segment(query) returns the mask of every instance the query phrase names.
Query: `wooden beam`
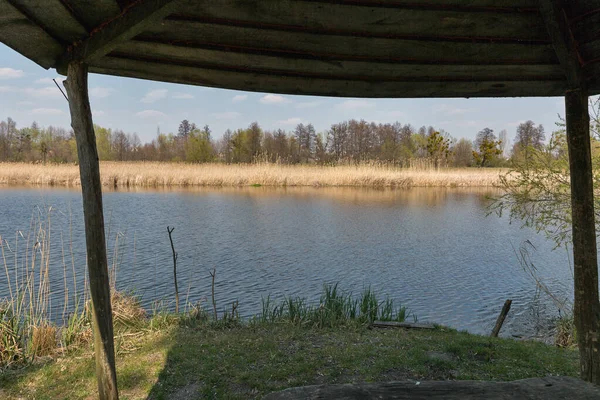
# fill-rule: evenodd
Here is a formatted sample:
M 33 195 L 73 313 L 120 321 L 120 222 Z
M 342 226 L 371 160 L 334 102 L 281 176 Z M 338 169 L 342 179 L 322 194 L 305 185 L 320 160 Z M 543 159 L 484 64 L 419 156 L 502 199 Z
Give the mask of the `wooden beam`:
M 71 62 L 68 67 L 67 79 L 64 83 L 68 94 L 71 119 L 71 125 L 75 133 L 82 191 L 89 279 L 92 304 L 92 320 L 94 335 L 94 345 L 99 396 L 101 400 L 118 399 L 114 347 L 112 312 L 110 296 L 110 287 L 107 261 L 99 163 L 92 117 L 88 94 L 88 66 L 81 62 Z
M 598 272 L 596 234 L 590 136 L 588 100 L 587 93 L 582 88 L 566 92 L 565 98 L 567 135 L 571 184 L 572 230 L 574 265 L 574 315 L 580 358 L 580 373 L 582 379 L 600 385 L 600 344 L 598 335 L 600 322 L 600 305 L 598 289 Z
M 366 60 L 375 59 L 396 59 L 401 58 L 418 62 L 442 63 L 448 60 L 461 64 L 483 63 L 558 63 L 554 49 L 551 43 L 524 42 L 520 43 L 500 43 L 447 40 L 442 40 L 373 38 L 356 36 L 324 35 L 308 32 L 299 32 L 243 26 L 234 26 L 223 23 L 210 23 L 165 19 L 163 24 L 152 25 L 142 34 L 135 38 L 147 41 L 162 41 L 183 46 L 199 42 L 247 48 L 258 47 L 267 51 L 285 51 L 302 55 L 314 53 L 327 56 L 329 54 Z
M 115 48 L 118 44 L 130 39 L 140 33 L 148 26 L 161 20 L 171 12 L 171 7 L 175 0 L 138 0 L 123 10 L 121 13 L 111 20 L 93 29 L 88 37 L 84 40 L 74 43 L 61 58 L 58 64 L 58 68 L 64 73 L 67 67 L 68 63 L 74 60 L 81 60 L 89 62 L 105 55 Z
M 279 70 L 283 72 L 298 72 L 305 71 L 314 75 L 335 75 L 342 77 L 357 75 L 370 76 L 376 79 L 389 80 L 390 77 L 401 78 L 428 78 L 432 80 L 445 77 L 452 77 L 457 79 L 484 80 L 503 80 L 510 77 L 523 80 L 532 79 L 555 80 L 565 80 L 560 64 L 539 64 L 473 65 L 426 62 L 421 63 L 404 61 L 400 58 L 378 62 L 375 58 L 354 60 L 350 57 L 314 53 L 298 54 L 266 50 L 259 47 L 249 48 L 238 46 L 234 47 L 223 45 L 196 42 L 192 45 L 177 46 L 157 41 L 144 41 L 135 39 L 121 45 L 108 56 L 120 56 L 131 59 L 141 59 L 152 53 L 154 58 L 165 60 L 174 64 L 178 63 L 200 65 L 222 65 L 226 68 L 232 66 L 257 70 Z
M 32 20 L 20 10 L 6 0 L 0 0 L 0 41 L 41 66 L 47 69 L 55 66 L 55 60 L 64 50 L 62 45 L 46 31 Z
M 169 19 L 208 21 L 222 20 L 231 25 L 242 24 L 282 30 L 312 32 L 324 34 L 342 34 L 360 36 L 398 37 L 403 36 L 427 36 L 488 37 L 497 39 L 532 40 L 549 41 L 544 22 L 536 9 L 534 13 L 513 9 L 511 13 L 503 9 L 486 8 L 483 10 L 469 6 L 460 7 L 426 4 L 416 1 L 404 4 L 395 1 L 381 2 L 366 1 L 362 3 L 334 1 L 325 3 L 313 1 L 283 0 L 272 1 L 254 0 L 218 0 L 220 1 L 184 2 Z
M 542 14 L 556 54 L 563 68 L 570 88 L 574 89 L 583 88 L 585 85 L 584 75 L 582 71 L 582 61 L 577 49 L 577 45 L 574 38 L 565 13 L 560 0 L 540 0 L 540 10 Z
M 58 41 L 65 45 L 72 43 L 85 37 L 88 33 L 84 26 L 74 17 L 60 0 L 45 0 L 43 3 L 38 0 L 11 0 L 13 4 L 28 14 L 30 19 L 54 37 Z
M 194 65 L 164 64 L 148 58 L 135 60 L 106 56 L 90 65 L 91 72 L 153 80 L 239 90 L 292 94 L 351 97 L 396 98 L 448 97 L 495 97 L 518 96 L 557 96 L 565 93 L 566 87 L 565 79 L 557 81 L 542 80 L 532 81 L 523 80 L 515 81 L 474 81 L 466 79 L 451 81 L 443 81 L 431 79 L 417 82 L 413 80 L 397 78 L 393 81 L 356 80 L 338 79 L 329 79 L 288 75 L 284 77 L 266 73 L 259 73 L 251 68 L 245 71 L 215 67 L 210 68 Z

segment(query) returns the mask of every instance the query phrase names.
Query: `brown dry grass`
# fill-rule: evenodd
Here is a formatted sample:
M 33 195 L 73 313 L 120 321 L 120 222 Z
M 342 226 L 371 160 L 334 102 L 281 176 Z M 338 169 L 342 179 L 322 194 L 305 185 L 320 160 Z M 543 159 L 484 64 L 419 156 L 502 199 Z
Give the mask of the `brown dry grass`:
M 338 166 L 255 164 L 247 165 L 165 163 L 155 162 L 101 162 L 101 177 L 103 186 L 114 188 L 139 187 L 150 188 L 212 186 L 301 186 L 374 187 L 491 187 L 499 184 L 499 176 L 506 170 L 485 168 L 460 168 L 428 169 L 400 168 L 383 164 L 348 165 Z M 76 187 L 80 185 L 79 170 L 77 165 L 57 164 L 50 165 L 19 163 L 0 163 L 0 184 L 19 185 L 42 185 Z
M 146 311 L 144 309 L 141 305 L 137 297 L 113 290 L 111 292 L 111 301 L 113 316 L 113 318 L 115 325 L 134 326 L 145 321 L 147 317 Z
M 43 323 L 41 325 L 32 327 L 32 339 L 31 343 L 32 347 L 32 352 L 35 356 L 40 357 L 51 355 L 57 348 L 57 328 L 49 324 Z

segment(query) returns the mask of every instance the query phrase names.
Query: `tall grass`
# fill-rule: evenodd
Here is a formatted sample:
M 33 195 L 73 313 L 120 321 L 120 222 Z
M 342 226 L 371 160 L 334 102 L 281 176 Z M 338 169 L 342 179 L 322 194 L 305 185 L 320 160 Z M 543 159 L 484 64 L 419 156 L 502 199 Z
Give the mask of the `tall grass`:
M 56 327 L 49 322 L 50 296 L 49 272 L 51 249 L 51 207 L 45 212 L 35 213 L 30 222 L 30 229 L 26 237 L 20 230 L 16 234 L 12 247 L 5 238 L 0 238 L 0 250 L 9 296 L 0 302 L 0 365 L 9 365 L 14 362 L 41 356 L 47 355 L 55 349 L 58 338 Z M 10 269 L 11 258 L 15 268 Z
M 50 269 L 52 264 L 56 269 L 60 265 L 52 248 L 52 207 L 37 209 L 32 215 L 28 234 L 18 230 L 13 241 L 0 236 L 0 255 L 6 284 L 7 296 L 0 299 L 0 368 L 8 367 L 14 364 L 26 363 L 40 357 L 52 355 L 57 352 L 67 351 L 71 348 L 90 343 L 92 338 L 88 284 L 85 278 L 83 287 L 79 286 L 73 250 L 72 227 L 70 223 L 68 247 L 61 232 L 61 242 L 60 256 L 62 260 L 63 279 L 62 284 L 64 293 L 62 315 L 50 315 L 52 308 L 52 290 L 50 280 Z M 116 291 L 113 280 L 111 296 L 115 324 L 116 328 L 138 326 L 147 316 L 137 297 Z M 116 266 L 119 259 L 116 252 L 113 258 L 112 274 L 116 276 Z M 72 269 L 72 277 L 68 278 L 67 269 Z M 118 235 L 115 247 L 118 253 Z
M 354 165 L 321 166 L 315 165 L 285 165 L 265 163 L 249 164 L 198 164 L 147 162 L 101 162 L 101 178 L 103 186 L 113 188 L 125 188 L 130 187 L 153 188 L 209 186 L 281 186 L 392 187 L 490 187 L 498 185 L 500 181 L 499 177 L 503 170 L 487 168 L 444 168 L 436 169 L 423 162 L 404 168 L 389 164 L 373 162 Z M 76 187 L 80 185 L 79 171 L 77 165 L 59 164 L 48 165 L 20 163 L 0 163 L 0 184 L 22 184 Z
M 376 320 L 404 322 L 408 318 L 412 316 L 416 322 L 416 317 L 404 306 L 395 307 L 392 299 L 388 298 L 379 301 L 375 292 L 370 288 L 365 289 L 357 298 L 349 292 L 340 291 L 337 284 L 325 284 L 318 304 L 311 305 L 303 298 L 286 297 L 279 303 L 273 303 L 270 296 L 262 300 L 262 312 L 252 320 L 262 323 L 272 323 L 285 322 L 299 325 L 322 328 L 335 326 L 352 321 L 369 324 Z

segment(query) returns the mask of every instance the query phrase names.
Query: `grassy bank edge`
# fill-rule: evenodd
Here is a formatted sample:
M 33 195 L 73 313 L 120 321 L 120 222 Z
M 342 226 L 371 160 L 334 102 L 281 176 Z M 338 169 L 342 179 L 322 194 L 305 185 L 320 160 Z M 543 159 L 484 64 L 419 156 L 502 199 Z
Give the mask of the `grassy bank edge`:
M 531 377 L 555 375 L 578 376 L 578 360 L 576 351 L 546 345 L 536 342 L 492 338 L 470 334 L 439 326 L 435 330 L 370 329 L 368 324 L 352 321 L 320 328 L 287 322 L 240 322 L 232 319 L 215 321 L 194 315 L 176 315 L 164 313 L 147 320 L 138 325 L 119 329 L 116 338 L 118 376 L 122 399 L 259 398 L 270 392 L 288 387 L 315 384 L 369 382 L 400 380 L 439 380 L 452 379 L 513 380 Z M 4 398 L 68 399 L 91 398 L 96 392 L 92 349 L 83 346 L 18 369 L 6 370 L 0 373 L 0 396 Z

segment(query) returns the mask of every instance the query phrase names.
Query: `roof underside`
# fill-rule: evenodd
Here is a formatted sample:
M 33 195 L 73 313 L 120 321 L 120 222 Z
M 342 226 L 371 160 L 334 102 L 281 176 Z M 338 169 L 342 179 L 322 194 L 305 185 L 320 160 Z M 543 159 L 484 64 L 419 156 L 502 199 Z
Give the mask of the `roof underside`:
M 474 97 L 547 96 L 563 95 L 568 88 L 566 73 L 539 7 L 539 0 L 220 0 L 43 0 L 0 0 L 0 41 L 44 67 L 64 72 L 66 63 L 76 55 L 86 60 L 92 72 L 113 75 L 205 86 L 264 92 L 353 97 Z M 600 94 L 600 0 L 563 1 L 561 9 L 579 67 L 591 94 Z

